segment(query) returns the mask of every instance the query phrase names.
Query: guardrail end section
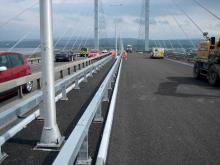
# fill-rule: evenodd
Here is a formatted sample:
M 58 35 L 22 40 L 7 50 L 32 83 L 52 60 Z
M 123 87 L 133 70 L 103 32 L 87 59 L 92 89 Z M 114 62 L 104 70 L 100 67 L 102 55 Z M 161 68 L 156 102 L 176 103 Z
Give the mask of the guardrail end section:
M 0 164 L 5 160 L 8 155 L 4 152 L 2 150 L 0 145 Z

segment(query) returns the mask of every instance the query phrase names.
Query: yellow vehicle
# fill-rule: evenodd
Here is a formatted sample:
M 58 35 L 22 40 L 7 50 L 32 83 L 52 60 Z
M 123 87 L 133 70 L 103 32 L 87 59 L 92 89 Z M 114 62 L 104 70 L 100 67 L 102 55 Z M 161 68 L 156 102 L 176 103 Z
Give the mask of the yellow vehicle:
M 199 79 L 202 77 L 200 76 L 205 76 L 208 80 L 210 85 L 214 86 L 219 84 L 220 78 L 220 38 L 217 42 L 215 37 L 210 37 L 212 38 L 207 37 L 208 33 L 204 33 L 205 40 L 200 42 L 198 49 L 196 60 L 194 65 L 193 74 L 194 78 Z
M 151 58 L 164 58 L 165 51 L 164 48 L 153 48 L 151 54 Z
M 80 57 L 88 57 L 88 48 L 81 48 L 80 53 Z

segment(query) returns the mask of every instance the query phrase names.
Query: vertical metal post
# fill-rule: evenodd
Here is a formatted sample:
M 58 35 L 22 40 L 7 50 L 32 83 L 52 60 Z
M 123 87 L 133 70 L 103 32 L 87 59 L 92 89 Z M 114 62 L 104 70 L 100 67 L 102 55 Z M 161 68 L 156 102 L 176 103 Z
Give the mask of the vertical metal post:
M 96 110 L 96 114 L 94 118 L 94 122 L 103 122 L 104 120 L 103 116 L 102 115 L 102 102 L 101 102 L 98 107 L 97 112 Z
M 118 48 L 117 49 L 118 44 L 117 41 L 118 43 L 117 34 L 117 24 L 115 20 L 115 45 L 116 57 L 117 55 L 117 50 Z
M 148 51 L 149 49 L 149 10 L 150 0 L 145 0 L 145 51 Z
M 94 33 L 95 41 L 95 49 L 99 50 L 99 0 L 94 0 L 94 13 L 95 11 L 94 18 L 94 29 L 95 35 Z
M 2 152 L 2 149 L 0 145 L 0 164 L 8 155 L 6 153 Z
M 89 157 L 88 148 L 88 135 L 87 135 L 84 140 L 79 152 L 76 163 L 76 165 L 90 165 L 92 162 L 92 160 L 90 156 Z
M 42 81 L 43 93 L 43 102 L 44 120 L 44 124 L 42 133 L 40 143 L 37 144 L 37 147 L 41 147 L 45 148 L 50 147 L 59 147 L 63 141 L 64 138 L 62 137 L 61 136 L 59 129 L 57 125 L 56 116 L 55 92 L 54 85 L 54 56 L 53 51 L 52 20 L 52 0 L 40 0 L 40 25 L 41 47 L 42 62 L 43 72 L 42 70 L 43 77 Z

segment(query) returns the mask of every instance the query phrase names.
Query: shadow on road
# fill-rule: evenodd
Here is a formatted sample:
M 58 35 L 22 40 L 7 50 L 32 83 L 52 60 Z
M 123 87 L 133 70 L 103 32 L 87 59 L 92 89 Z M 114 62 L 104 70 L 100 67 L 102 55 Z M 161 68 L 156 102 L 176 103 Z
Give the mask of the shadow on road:
M 164 82 L 160 83 L 158 90 L 156 93 L 156 94 L 161 95 L 171 96 L 180 97 L 198 97 L 215 98 L 219 98 L 220 96 L 220 94 L 215 94 L 217 93 L 211 94 L 203 94 L 206 92 L 200 92 L 199 90 L 195 91 L 195 94 L 191 94 L 194 92 L 192 91 L 190 92 L 192 93 L 179 93 L 178 90 L 177 90 L 180 85 L 192 85 L 201 87 L 204 89 L 211 91 L 219 91 L 220 89 L 219 87 L 210 87 L 206 80 L 197 80 L 191 77 L 169 77 L 166 79 L 170 80 L 168 82 Z M 192 88 L 192 90 L 193 90 L 196 88 Z M 202 94 L 197 94 L 200 93 Z

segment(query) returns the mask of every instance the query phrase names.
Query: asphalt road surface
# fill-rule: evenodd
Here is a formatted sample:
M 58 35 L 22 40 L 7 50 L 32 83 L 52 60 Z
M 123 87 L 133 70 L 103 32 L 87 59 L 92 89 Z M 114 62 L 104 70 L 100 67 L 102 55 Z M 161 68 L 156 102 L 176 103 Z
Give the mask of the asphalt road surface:
M 111 165 L 220 165 L 220 87 L 210 87 L 206 80 L 196 80 L 192 78 L 192 67 L 161 59 L 150 59 L 138 54 L 128 55 L 128 61 L 123 62 L 122 72 L 120 81 L 118 98 L 117 102 L 112 134 L 107 164 Z

